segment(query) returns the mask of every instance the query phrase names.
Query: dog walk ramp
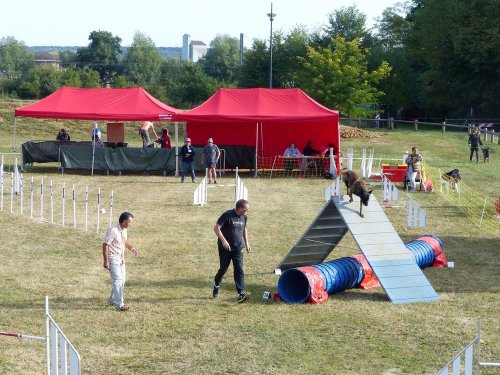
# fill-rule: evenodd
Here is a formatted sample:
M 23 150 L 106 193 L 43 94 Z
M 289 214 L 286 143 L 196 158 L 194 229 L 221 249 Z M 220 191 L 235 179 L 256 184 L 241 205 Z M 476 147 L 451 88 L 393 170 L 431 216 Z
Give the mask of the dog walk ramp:
M 359 216 L 360 203 L 358 196 L 353 196 L 354 201 L 348 204 L 348 196 L 337 196 L 331 200 L 351 233 L 360 250 L 365 256 L 385 292 L 393 303 L 407 303 L 437 301 L 439 297 L 411 255 L 373 195 L 371 195 L 368 206 L 363 206 L 364 219 Z
M 330 200 L 324 207 L 320 213 L 303 235 L 295 244 L 287 255 L 276 268 L 276 270 L 285 270 L 291 268 L 318 264 L 324 261 L 348 231 L 348 228 L 335 204 Z

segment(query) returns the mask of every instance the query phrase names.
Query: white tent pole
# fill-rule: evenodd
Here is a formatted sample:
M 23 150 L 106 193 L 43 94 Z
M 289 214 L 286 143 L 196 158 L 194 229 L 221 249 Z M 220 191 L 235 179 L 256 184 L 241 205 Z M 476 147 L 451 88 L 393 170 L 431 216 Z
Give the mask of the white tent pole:
M 257 121 L 256 126 L 256 142 L 255 159 L 255 172 L 254 177 L 257 177 L 258 171 L 257 169 L 258 165 L 258 141 L 259 139 L 258 134 L 259 128 L 259 124 Z
M 16 129 L 17 131 L 16 117 L 14 117 L 14 126 L 13 143 L 13 152 L 16 152 Z
M 177 177 L 179 174 L 179 165 L 178 161 L 179 155 L 179 148 L 178 143 L 179 145 L 178 132 L 178 122 L 175 122 L 175 138 L 176 142 L 175 153 L 175 176 Z

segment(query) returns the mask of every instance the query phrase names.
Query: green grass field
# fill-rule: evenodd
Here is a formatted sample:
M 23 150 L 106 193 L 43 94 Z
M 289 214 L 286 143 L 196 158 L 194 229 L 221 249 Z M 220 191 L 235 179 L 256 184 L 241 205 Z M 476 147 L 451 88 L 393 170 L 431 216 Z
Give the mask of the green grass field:
M 333 296 L 322 305 L 293 305 L 267 302 L 261 298 L 264 291 L 276 291 L 278 279 L 272 272 L 324 206 L 323 191 L 330 181 L 318 179 L 275 179 L 241 176 L 249 189 L 249 232 L 253 251 L 245 257 L 246 284 L 252 295 L 248 303 L 237 305 L 231 267 L 222 285 L 220 298 L 215 302 L 211 297 L 211 289 L 218 262 L 213 225 L 220 214 L 233 205 L 232 177 L 221 178 L 217 187 L 209 189 L 209 205 L 202 207 L 192 205 L 193 184 L 180 184 L 178 178 L 155 175 L 90 176 L 84 173 L 57 174 L 55 166 L 36 165 L 24 178 L 51 180 L 56 184 L 98 187 L 107 194 L 113 189 L 115 195 L 114 212 L 131 211 L 136 219 L 128 237 L 141 253 L 138 258 L 128 257 L 125 296 L 132 309 L 124 314 L 106 305 L 111 286 L 108 272 L 102 268 L 102 229 L 100 234 L 43 223 L 4 208 L 0 213 L 0 331 L 44 335 L 44 296 L 49 295 L 52 315 L 82 356 L 83 374 L 434 374 L 475 337 L 477 319 L 483 319 L 481 350 L 483 361 L 500 361 L 500 221 L 493 220 L 490 212 L 482 226 L 438 191 L 414 194 L 415 199 L 428 214 L 427 228 L 405 228 L 403 211 L 395 209 L 385 211 L 405 243 L 429 232 L 437 235 L 443 242 L 448 260 L 456 262 L 454 269 L 424 269 L 425 274 L 441 298 L 440 302 L 392 305 L 381 289 L 364 290 L 352 289 Z M 467 135 L 463 132 L 419 131 L 397 129 L 393 131 L 382 130 L 380 138 L 344 140 L 341 147 L 353 146 L 358 157 L 362 147 L 374 147 L 376 157 L 399 158 L 404 150 L 416 144 L 432 170 L 435 186 L 437 170 L 460 169 L 464 182 L 479 202 L 497 199 L 500 192 L 500 146 L 491 144 L 492 160 L 488 165 L 468 163 Z M 42 343 L 0 336 L 0 374 L 41 374 L 45 368 L 45 349 Z M 17 119 L 17 142 L 29 139 L 53 139 L 61 127 L 68 129 L 73 139 L 87 140 L 91 123 Z M 0 101 L 0 152 L 12 151 L 12 114 L 15 107 L 26 103 L 18 101 Z M 328 259 L 356 254 L 358 250 L 349 233 Z M 136 124 L 128 124 L 126 140 L 139 145 Z M 378 182 L 372 182 L 377 198 L 382 197 Z M 481 374 L 495 374 L 499 371 L 483 368 Z M 8 206 L 10 197 L 4 193 L 4 205 Z

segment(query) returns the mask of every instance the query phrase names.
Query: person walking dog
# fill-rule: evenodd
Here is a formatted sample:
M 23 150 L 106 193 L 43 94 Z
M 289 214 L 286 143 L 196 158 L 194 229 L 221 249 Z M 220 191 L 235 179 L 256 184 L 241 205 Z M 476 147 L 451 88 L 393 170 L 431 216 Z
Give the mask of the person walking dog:
M 247 224 L 247 213 L 249 209 L 249 203 L 246 199 L 241 199 L 236 202 L 235 208 L 225 211 L 218 219 L 214 227 L 214 231 L 218 239 L 217 241 L 220 266 L 218 271 L 214 279 L 213 298 L 219 298 L 219 290 L 223 277 L 227 271 L 232 260 L 234 272 L 234 277 L 237 293 L 237 302 L 241 303 L 247 300 L 250 294 L 244 291 L 243 248 L 246 248 L 247 253 L 250 253 L 251 249 L 248 239 Z
M 472 131 L 470 135 L 468 140 L 468 144 L 470 148 L 470 162 L 472 162 L 472 158 L 475 151 L 476 157 L 476 163 L 480 162 L 479 161 L 479 154 L 478 156 L 479 150 L 479 146 L 482 146 L 482 142 L 480 138 L 480 132 L 478 127 L 475 127 Z
M 133 215 L 128 212 L 123 212 L 119 218 L 119 224 L 113 226 L 108 229 L 105 235 L 102 248 L 103 250 L 103 267 L 109 271 L 112 282 L 112 290 L 108 302 L 110 305 L 114 305 L 119 311 L 127 311 L 130 307 L 124 303 L 124 290 L 126 274 L 125 265 L 125 249 L 129 249 L 134 256 L 138 256 L 138 252 L 128 240 L 127 232 L 133 221 Z

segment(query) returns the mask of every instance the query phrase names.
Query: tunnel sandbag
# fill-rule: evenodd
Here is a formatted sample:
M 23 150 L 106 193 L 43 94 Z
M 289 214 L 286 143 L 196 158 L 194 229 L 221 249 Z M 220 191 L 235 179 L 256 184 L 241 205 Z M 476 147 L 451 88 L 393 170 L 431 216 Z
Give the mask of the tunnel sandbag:
M 361 281 L 357 287 L 364 289 L 369 289 L 376 288 L 381 286 L 379 281 L 374 273 L 365 256 L 362 253 L 351 256 L 351 257 L 357 260 L 362 265 L 363 269 L 363 277 Z

